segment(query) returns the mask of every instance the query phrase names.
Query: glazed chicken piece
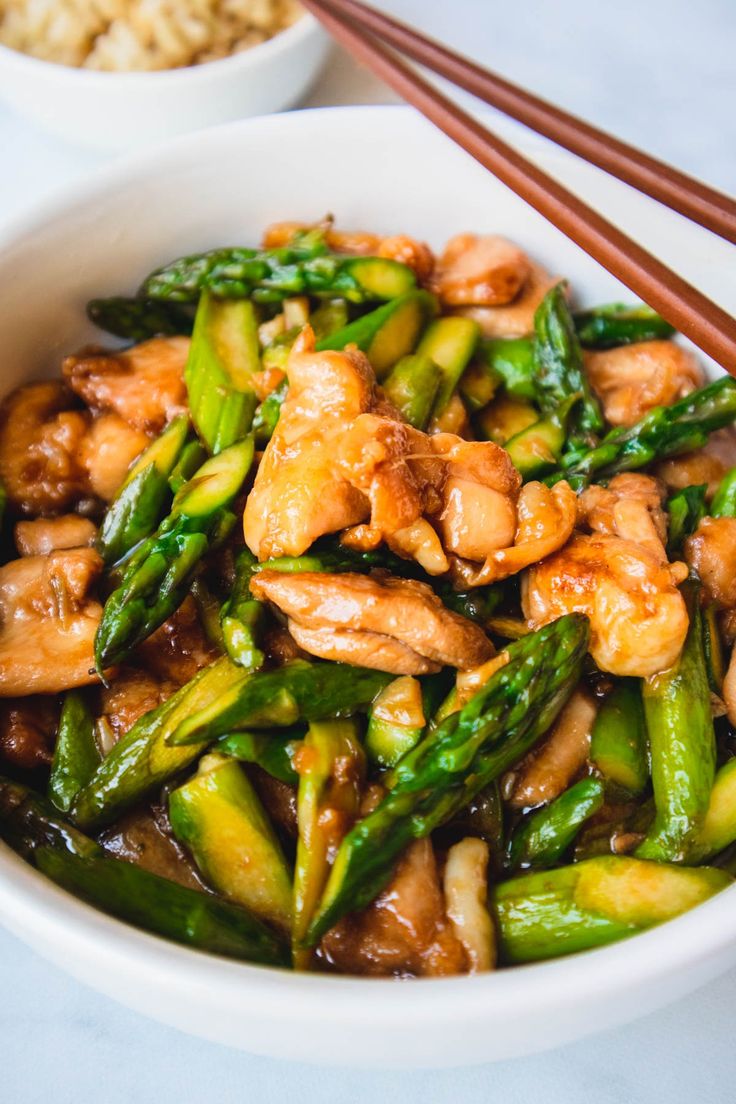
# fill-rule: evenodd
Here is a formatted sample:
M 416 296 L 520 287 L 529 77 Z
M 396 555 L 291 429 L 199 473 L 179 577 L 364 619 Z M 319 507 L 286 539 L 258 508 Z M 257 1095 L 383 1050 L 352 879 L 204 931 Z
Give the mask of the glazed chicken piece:
M 201 669 L 214 661 L 218 654 L 209 642 L 201 625 L 196 603 L 189 595 L 176 612 L 155 631 L 137 650 L 137 660 L 157 678 L 181 686 L 190 681 Z
M 81 440 L 78 455 L 80 465 L 87 473 L 90 491 L 106 502 L 110 502 L 115 496 L 126 476 L 130 465 L 150 443 L 150 437 L 140 429 L 135 428 L 115 413 L 106 413 L 94 418 L 88 432 Z
M 707 484 L 707 494 L 709 498 L 715 494 L 721 480 L 728 470 L 736 466 L 736 428 L 728 427 L 711 434 L 703 449 L 662 461 L 656 467 L 656 474 L 671 492 L 675 492 L 691 485 Z
M 21 556 L 30 556 L 45 555 L 56 550 L 89 547 L 93 545 L 98 531 L 92 521 L 77 514 L 68 514 L 53 518 L 43 518 L 18 522 L 14 529 L 14 537 L 17 550 Z
M 438 869 L 431 842 L 425 838 L 411 844 L 400 861 L 390 883 L 368 908 L 341 921 L 323 938 L 319 954 L 330 966 L 344 973 L 374 976 L 448 976 L 467 972 L 471 963 L 446 914 Z
M 480 236 L 466 233 L 457 235 L 448 241 L 436 267 L 431 286 L 444 305 L 452 307 L 461 306 L 501 306 L 511 303 L 518 295 L 530 274 L 530 263 L 524 252 L 505 238 L 492 235 Z
M 47 767 L 51 763 L 59 713 L 59 702 L 57 698 L 38 695 L 19 699 L 0 702 L 0 760 L 23 770 L 33 770 L 39 767 Z
M 270 601 L 289 617 L 289 631 L 299 645 L 310 654 L 402 675 L 434 673 L 447 664 L 464 669 L 478 666 L 493 655 L 493 647 L 479 626 L 447 609 L 427 585 L 415 581 L 392 578 L 382 579 L 350 573 L 335 575 L 308 572 L 291 575 L 266 569 L 255 575 L 251 583 L 251 593 L 260 600 Z
M 627 539 L 594 534 L 574 536 L 565 547 L 529 570 L 523 584 L 523 610 L 530 626 L 535 629 L 567 613 L 578 612 L 586 614 L 591 622 L 590 652 L 600 669 L 617 675 L 647 677 L 672 665 L 680 653 L 687 633 L 688 618 L 684 601 L 676 587 L 688 575 L 685 564 L 670 564 L 649 548 Z
M 64 359 L 63 374 L 69 385 L 95 412 L 112 411 L 131 426 L 146 433 L 158 433 L 174 416 L 186 409 L 186 393 L 184 373 L 190 342 L 186 337 L 175 336 L 154 338 L 121 352 L 86 352 Z
M 90 597 L 90 589 L 102 570 L 102 560 L 91 547 L 53 552 L 46 556 L 30 556 L 10 562 L 0 569 L 0 697 L 20 696 L 37 693 L 53 693 L 97 681 L 94 666 L 93 643 L 102 612 L 100 604 Z
M 684 555 L 689 566 L 694 569 L 704 586 L 708 600 L 716 602 L 720 608 L 729 610 L 736 607 L 736 518 L 725 517 L 721 518 L 704 517 L 696 530 L 685 542 Z
M 470 974 L 492 969 L 496 959 L 495 935 L 488 907 L 488 884 L 487 873 L 489 858 L 489 848 L 486 842 L 478 838 L 466 837 L 451 847 L 448 852 L 444 871 L 443 882 L 446 912 L 454 934 L 463 947 Z
M 508 800 L 511 806 L 519 809 L 536 806 L 553 800 L 566 790 L 585 764 L 589 753 L 592 731 L 597 713 L 597 705 L 593 697 L 582 688 L 578 688 L 572 695 L 559 715 L 551 731 L 542 744 L 532 752 L 508 778 L 510 793 Z
M 203 885 L 192 861 L 183 849 L 178 845 L 169 831 L 161 811 L 157 812 L 147 808 L 128 812 L 111 827 L 104 831 L 99 838 L 99 842 L 106 852 L 114 857 L 134 864 L 154 874 L 193 889 L 202 889 Z
M 704 384 L 703 372 L 692 354 L 671 341 L 659 340 L 636 343 L 607 350 L 585 351 L 584 360 L 587 374 L 602 402 L 606 419 L 613 425 L 631 426 L 655 406 L 668 406 Z
M 620 474 L 611 479 L 607 487 L 595 484 L 585 489 L 577 500 L 578 522 L 594 532 L 628 539 L 647 547 L 662 560 L 666 560 L 664 545 L 667 535 L 667 517 L 663 508 L 664 488 L 658 480 L 650 476 L 632 472 Z
M 132 727 L 143 715 L 162 704 L 179 688 L 175 681 L 163 680 L 144 670 L 134 667 L 122 667 L 108 685 L 100 690 L 100 706 L 101 712 L 98 722 L 102 749 L 106 754 Z
M 6 397 L 0 409 L 0 477 L 12 506 L 23 513 L 33 515 L 54 513 L 67 509 L 89 493 L 87 472 L 78 459 L 79 448 L 90 424 L 90 414 L 73 408 L 76 404 L 72 393 L 60 382 L 42 382 L 19 388 Z
M 534 332 L 534 313 L 549 290 L 560 282 L 560 277 L 552 277 L 540 266 L 529 260 L 529 273 L 519 293 L 510 303 L 500 306 L 473 306 L 457 308 L 456 312 L 477 321 L 484 338 L 507 338 L 522 337 Z

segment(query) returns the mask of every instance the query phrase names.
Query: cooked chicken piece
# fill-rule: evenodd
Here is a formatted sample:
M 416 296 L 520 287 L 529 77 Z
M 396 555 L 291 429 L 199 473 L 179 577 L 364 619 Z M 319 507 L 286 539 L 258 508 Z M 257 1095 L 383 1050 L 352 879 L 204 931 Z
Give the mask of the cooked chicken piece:
M 251 581 L 251 591 L 256 598 L 273 602 L 289 619 L 289 630 L 299 645 L 312 654 L 400 674 L 419 674 L 437 671 L 444 664 L 464 669 L 476 667 L 494 654 L 492 646 L 480 627 L 447 609 L 427 585 L 415 581 L 392 578 L 381 580 L 373 577 L 349 573 L 334 575 L 319 573 L 303 573 L 292 575 L 264 569 Z
M 435 264 L 435 258 L 429 246 L 406 235 L 397 235 L 382 239 L 377 250 L 378 256 L 397 261 L 404 264 L 413 270 L 419 283 L 426 283 L 431 277 Z
M 728 427 L 711 434 L 702 450 L 661 461 L 656 467 L 656 473 L 670 491 L 677 491 L 691 485 L 708 484 L 708 498 L 714 495 L 722 478 L 731 468 L 736 467 L 736 428 Z
M 247 768 L 249 776 L 271 820 L 284 832 L 289 836 L 296 838 L 298 834 L 297 815 L 297 793 L 296 788 L 272 776 L 258 766 L 251 765 Z
M 0 702 L 0 760 L 20 769 L 30 770 L 49 765 L 52 758 L 59 713 L 59 699 L 39 695 L 20 699 Z
M 60 382 L 35 383 L 16 390 L 6 397 L 0 409 L 0 477 L 13 507 L 27 514 L 47 514 L 66 509 L 89 492 L 87 473 L 78 461 L 78 449 L 90 423 L 89 414 L 72 408 L 75 404 L 74 395 Z
M 513 774 L 513 788 L 508 799 L 512 807 L 521 809 L 551 802 L 567 788 L 585 764 L 589 753 L 592 731 L 597 713 L 597 703 L 584 689 L 578 689 L 573 694 L 559 715 L 550 733 L 538 749 L 534 750 Z
M 524 252 L 505 238 L 492 235 L 482 236 L 467 233 L 457 235 L 448 241 L 438 261 L 433 280 L 433 289 L 446 306 L 503 306 L 513 301 L 521 290 L 530 273 L 530 262 Z
M 14 529 L 15 544 L 21 556 L 30 556 L 45 555 L 56 550 L 89 547 L 93 545 L 98 531 L 92 521 L 77 514 L 68 514 L 53 518 L 47 518 L 18 522 Z
M 475 973 L 492 969 L 496 958 L 495 934 L 488 908 L 488 886 L 487 871 L 489 859 L 489 848 L 485 841 L 472 837 L 466 837 L 448 850 L 443 879 L 446 912 L 455 936 L 462 945 L 469 965 L 469 973 Z
M 218 654 L 207 639 L 201 624 L 196 603 L 189 595 L 176 612 L 155 631 L 137 650 L 137 660 L 157 678 L 180 686 L 191 680 L 201 668 L 213 662 Z
M 90 489 L 96 495 L 107 503 L 114 498 L 126 476 L 130 465 L 150 443 L 150 438 L 140 429 L 134 428 L 115 413 L 107 413 L 94 418 L 89 431 L 81 441 L 78 456 L 81 466 L 87 471 Z
M 244 513 L 245 542 L 260 559 L 283 555 L 300 556 L 319 536 L 358 524 L 369 512 L 363 494 L 346 481 L 335 467 L 336 440 L 353 421 L 376 404 L 375 380 L 368 360 L 357 351 L 314 353 L 314 337 L 310 327 L 305 327 L 290 354 L 288 370 L 290 387 L 276 427 L 262 458 Z
M 439 414 L 431 417 L 427 431 L 430 435 L 440 433 L 453 434 L 462 438 L 467 439 L 473 436 L 469 415 L 464 403 L 459 394 L 455 392 L 451 396 L 443 411 Z
M 727 517 L 721 518 L 704 517 L 696 530 L 686 541 L 684 553 L 687 563 L 697 574 L 704 586 L 709 600 L 714 601 L 723 609 L 736 608 L 736 519 Z
M 736 647 L 732 652 L 728 669 L 723 683 L 722 692 L 726 708 L 728 718 L 731 724 L 736 726 Z
M 586 488 L 577 501 L 579 524 L 599 534 L 617 536 L 648 548 L 664 563 L 667 559 L 664 545 L 667 535 L 667 517 L 662 507 L 663 485 L 655 478 L 637 473 L 623 473 L 614 477 L 606 487 L 596 484 Z
M 570 537 L 575 526 L 577 503 L 576 495 L 565 481 L 561 481 L 551 489 L 539 482 L 529 482 L 521 489 L 516 512 L 516 531 L 513 545 L 490 552 L 481 568 L 463 561 L 457 561 L 452 567 L 457 584 L 474 587 L 502 580 L 542 560 L 562 547 Z
M 654 407 L 662 405 L 668 406 L 703 385 L 703 373 L 693 355 L 673 342 L 663 340 L 642 342 L 600 351 L 586 351 L 584 357 L 586 372 L 602 402 L 606 419 L 613 425 L 632 425 Z
M 409 525 L 386 536 L 388 547 L 398 555 L 415 561 L 430 575 L 435 576 L 445 574 L 450 568 L 450 564 L 445 554 L 439 535 L 426 519 L 420 518 Z M 355 535 L 358 530 L 364 530 L 374 538 L 380 538 L 380 532 L 368 526 L 360 526 L 349 532 Z M 342 543 L 350 547 L 351 543 L 346 532 L 342 539 Z M 354 540 L 352 547 L 358 547 L 358 543 Z M 374 548 L 380 540 L 372 544 Z
M 591 536 L 574 536 L 564 548 L 529 570 L 523 584 L 523 609 L 531 627 L 535 629 L 567 613 L 580 612 L 589 616 L 591 624 L 590 652 L 600 668 L 616 675 L 646 677 L 672 665 L 681 651 L 687 633 L 688 619 L 685 603 L 676 586 L 688 575 L 685 564 L 665 564 L 650 549 L 628 540 L 595 534 Z
M 101 712 L 100 725 L 106 752 L 145 714 L 162 704 L 180 687 L 176 681 L 163 680 L 144 670 L 132 667 L 123 667 L 110 682 L 110 686 L 102 688 L 100 695 Z
M 522 337 L 532 333 L 534 326 L 534 314 L 546 294 L 560 281 L 560 277 L 552 277 L 541 266 L 529 261 L 529 273 L 518 295 L 508 305 L 496 306 L 472 306 L 459 308 L 456 312 L 477 321 L 484 336 L 488 338 L 505 338 Z
M 190 342 L 185 336 L 153 338 L 124 351 L 116 352 L 93 352 L 67 357 L 63 364 L 63 373 L 70 387 L 96 412 L 113 411 L 134 428 L 151 433 L 159 432 L 171 419 L 186 408 L 186 393 L 184 373 Z
M 0 697 L 23 696 L 36 693 L 53 693 L 97 681 L 94 666 L 93 643 L 102 612 L 100 604 L 89 597 L 90 590 L 102 568 L 102 560 L 92 548 L 55 551 L 46 556 L 31 556 L 10 562 L 0 569 Z
M 157 816 L 149 809 L 138 809 L 127 813 L 99 837 L 99 842 L 106 852 L 119 859 L 129 862 L 155 874 L 193 889 L 202 889 L 203 884 L 192 861 L 167 830 L 163 816 Z
M 322 940 L 320 954 L 334 969 L 351 974 L 382 976 L 448 976 L 467 972 L 469 967 L 465 951 L 447 918 L 432 844 L 427 838 L 411 844 L 400 861 L 390 883 L 368 908 L 339 922 Z
M 465 442 L 449 434 L 438 434 L 429 438 L 430 449 L 445 461 L 445 477 L 441 489 L 441 506 L 436 518 L 445 548 L 456 555 L 471 560 L 483 560 L 493 551 L 513 542 L 516 525 L 516 503 L 521 480 L 507 453 L 493 442 Z
M 377 255 L 401 262 L 414 270 L 420 282 L 426 281 L 434 266 L 434 256 L 427 245 L 405 235 L 392 236 L 384 238 L 374 233 L 363 231 L 344 231 L 334 229 L 331 220 L 325 220 L 325 242 L 332 252 L 359 255 Z M 290 244 L 296 233 L 313 229 L 309 224 L 286 221 L 268 225 L 262 240 L 263 248 L 281 248 Z

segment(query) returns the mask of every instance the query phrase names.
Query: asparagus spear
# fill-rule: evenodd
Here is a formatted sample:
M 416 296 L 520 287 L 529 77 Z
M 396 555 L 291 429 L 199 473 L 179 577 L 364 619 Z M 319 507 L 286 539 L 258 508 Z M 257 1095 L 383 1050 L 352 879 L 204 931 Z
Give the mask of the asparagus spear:
M 173 496 L 191 479 L 206 460 L 208 455 L 199 440 L 195 439 L 188 442 L 183 448 L 179 457 L 169 477 L 168 482 Z
M 602 856 L 552 870 L 529 873 L 497 885 L 491 890 L 490 905 L 497 927 L 500 959 L 506 965 L 536 961 L 568 954 L 604 945 L 644 930 L 679 915 L 732 884 L 733 879 L 724 871 L 713 868 L 690 869 L 624 857 Z
M 297 785 L 299 778 L 294 763 L 298 750 L 302 746 L 306 732 L 303 726 L 294 726 L 289 728 L 267 731 L 256 731 L 250 730 L 234 732 L 219 739 L 214 746 L 214 751 L 248 763 L 254 763 L 273 777 L 290 785 Z
M 184 335 L 192 334 L 193 316 L 190 308 L 177 303 L 168 303 L 142 298 L 111 297 L 90 300 L 86 308 L 88 317 L 96 326 L 116 336 L 138 342 L 157 336 Z
M 687 861 L 690 842 L 699 832 L 707 811 L 715 773 L 715 736 L 711 711 L 710 692 L 704 658 L 701 619 L 697 591 L 691 587 L 687 594 L 690 626 L 683 651 L 675 666 L 643 681 L 643 700 L 650 743 L 656 815 L 653 827 L 635 853 L 641 858 L 668 861 Z
M 633 679 L 620 679 L 598 710 L 591 737 L 590 759 L 606 780 L 634 795 L 640 795 L 649 781 L 649 753 L 640 682 Z
M 548 806 L 537 811 L 521 821 L 512 836 L 509 847 L 509 863 L 511 870 L 529 867 L 548 867 L 557 864 L 571 845 L 582 825 L 603 806 L 604 798 L 604 785 L 600 779 L 592 777 L 583 779 L 565 791 Z
M 650 307 L 643 303 L 632 305 L 613 303 L 578 312 L 573 317 L 579 340 L 583 346 L 598 349 L 605 349 L 638 342 L 670 338 L 675 332 L 674 328 Z
M 683 544 L 686 538 L 691 535 L 707 512 L 706 500 L 707 484 L 689 486 L 679 491 L 667 501 L 666 508 L 669 518 L 667 551 L 669 558 L 674 559 L 681 554 Z
M 568 615 L 508 647 L 509 662 L 498 670 L 460 712 L 452 713 L 400 761 L 392 773 L 393 787 L 373 812 L 357 823 L 342 842 L 306 941 L 311 946 L 346 913 L 366 906 L 386 884 L 401 850 L 413 839 L 423 837 L 448 820 L 525 753 L 549 727 L 578 680 L 589 637 L 586 619 L 578 615 Z
M 480 331 L 478 324 L 473 320 L 459 316 L 448 316 L 437 319 L 427 328 L 416 351 L 418 355 L 429 357 L 440 369 L 441 377 L 432 413 L 435 418 L 439 417 L 445 410 L 461 378 L 473 355 L 478 342 Z
M 224 604 L 220 613 L 220 621 L 225 649 L 233 662 L 248 670 L 256 670 L 263 665 L 265 657 L 257 644 L 257 636 L 263 620 L 265 611 L 262 603 L 251 597 L 249 588 L 251 579 L 258 566 L 257 561 L 249 549 L 245 548 L 239 553 L 236 563 L 236 575 L 229 599 Z
M 383 381 L 382 386 L 387 396 L 408 423 L 418 429 L 424 430 L 428 425 L 436 399 L 442 376 L 441 370 L 431 358 L 424 355 L 413 354 L 402 357 Z
M 573 403 L 572 420 L 573 442 L 592 444 L 605 425 L 598 401 L 593 394 L 583 367 L 582 354 L 572 318 L 565 297 L 563 284 L 558 284 L 547 293 L 535 313 L 534 355 L 537 373 L 537 398 L 543 413 L 549 415 L 574 397 L 581 401 Z
M 98 551 L 107 565 L 118 562 L 137 544 L 155 530 L 171 500 L 170 477 L 182 454 L 189 431 L 189 421 L 185 414 L 174 419 L 159 437 L 144 451 L 133 465 L 105 515 L 97 544 Z
M 358 736 L 358 729 L 354 719 L 321 721 L 310 725 L 300 759 L 300 771 L 297 806 L 298 838 L 293 894 L 292 952 L 295 968 L 309 968 L 311 954 L 302 944 L 327 878 L 331 854 L 358 813 L 361 796 L 361 785 L 365 772 L 365 758 Z
M 722 697 L 723 684 L 727 669 L 727 664 L 724 652 L 724 646 L 718 622 L 719 608 L 715 602 L 711 602 L 701 610 L 703 647 L 705 664 L 709 687 L 716 696 Z
M 66 693 L 62 707 L 48 786 L 49 798 L 60 811 L 68 812 L 81 789 L 87 784 L 99 765 L 101 757 L 95 740 L 93 716 L 82 691 L 71 690 Z
M 107 599 L 95 641 L 95 661 L 99 672 L 123 659 L 177 609 L 188 592 L 194 574 L 203 556 L 227 536 L 236 520 L 229 508 L 241 488 L 253 460 L 254 448 L 252 438 L 247 438 L 204 463 L 196 474 L 175 496 L 171 511 L 154 534 L 139 547 L 128 562 L 120 585 Z
M 562 469 L 547 477 L 546 481 L 550 484 L 565 478 L 577 491 L 587 485 L 593 477 L 605 480 L 618 472 L 640 469 L 655 460 L 699 449 L 704 445 L 710 433 L 731 424 L 736 418 L 736 380 L 723 377 L 696 391 L 671 406 L 653 408 L 638 422 L 629 427 L 620 427 L 609 432 L 596 447 L 589 450 L 572 452 L 564 459 Z
M 47 801 L 24 786 L 0 778 L 0 835 L 55 882 L 103 910 L 152 932 L 209 952 L 269 965 L 289 965 L 284 945 L 277 935 L 242 907 L 182 886 L 146 871 L 128 862 L 107 858 L 99 845 L 61 817 Z
M 710 515 L 714 517 L 736 517 L 736 468 L 732 468 L 723 478 L 711 503 Z
M 223 298 L 245 299 L 252 297 L 255 302 L 274 302 L 290 296 L 305 294 L 316 296 L 340 297 L 354 303 L 394 299 L 415 286 L 413 270 L 399 262 L 377 257 L 357 257 L 315 253 L 314 249 L 290 248 L 263 250 L 236 247 L 219 249 L 178 259 L 152 273 L 143 283 L 140 293 L 142 297 L 170 302 L 194 302 L 204 290 Z
M 557 408 L 538 421 L 523 429 L 504 443 L 505 449 L 525 481 L 537 478 L 559 462 L 564 447 L 568 439 L 567 426 L 574 409 L 581 400 L 581 394 L 577 393 L 562 401 Z
M 209 754 L 201 760 L 197 775 L 169 794 L 169 818 L 174 835 L 191 852 L 198 867 L 210 885 L 227 899 L 246 907 L 250 912 L 287 933 L 291 925 L 292 903 L 291 875 L 277 837 L 256 793 L 238 762 L 223 755 Z
M 369 712 L 365 743 L 366 751 L 372 762 L 385 769 L 394 767 L 407 752 L 418 743 L 424 732 L 428 718 L 435 713 L 447 690 L 447 676 L 443 673 L 420 680 L 409 676 L 403 676 L 392 680 L 374 699 Z
M 253 420 L 253 433 L 259 446 L 265 446 L 270 439 L 278 422 L 282 405 L 288 393 L 288 380 L 284 379 L 261 403 L 256 409 Z
M 205 292 L 200 298 L 185 373 L 189 404 L 195 428 L 210 452 L 215 455 L 243 438 L 250 429 L 257 401 L 252 385 L 253 376 L 260 370 L 258 323 L 253 304 L 247 300 L 219 300 Z
M 504 597 L 504 588 L 499 585 L 491 585 L 477 588 L 467 591 L 456 591 L 448 584 L 437 584 L 435 588 L 438 595 L 448 608 L 477 623 L 485 625 L 492 616 Z
M 701 862 L 709 860 L 730 845 L 736 840 L 736 759 L 730 759 L 717 771 L 704 820 L 690 847 L 688 858 L 690 862 Z
M 486 367 L 493 380 L 500 377 L 507 394 L 516 399 L 535 402 L 538 398 L 536 379 L 536 366 L 533 341 L 528 338 L 514 338 L 512 339 L 488 339 L 480 343 L 481 361 Z
M 318 350 L 340 350 L 351 344 L 357 345 L 368 357 L 379 380 L 383 378 L 396 362 L 413 350 L 423 329 L 438 310 L 436 299 L 427 292 L 414 289 L 388 302 L 318 341 L 316 346 Z

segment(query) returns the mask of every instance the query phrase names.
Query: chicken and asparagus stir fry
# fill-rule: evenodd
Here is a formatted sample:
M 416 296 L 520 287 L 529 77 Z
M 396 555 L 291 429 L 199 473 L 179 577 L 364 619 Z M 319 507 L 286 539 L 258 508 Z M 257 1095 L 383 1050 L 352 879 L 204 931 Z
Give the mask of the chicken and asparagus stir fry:
M 294 969 L 405 977 L 474 973 L 597 947 L 672 918 L 731 884 L 736 865 L 736 648 L 736 413 L 736 380 L 710 382 L 664 320 L 642 304 L 575 310 L 570 289 L 502 237 L 461 234 L 438 256 L 409 237 L 339 232 L 329 220 L 314 227 L 285 222 L 269 227 L 260 248 L 227 248 L 176 260 L 148 276 L 136 296 L 91 301 L 89 318 L 118 340 L 65 358 L 61 379 L 24 386 L 5 398 L 0 417 L 4 565 L 0 569 L 0 836 L 54 882 L 117 917 L 206 951 Z

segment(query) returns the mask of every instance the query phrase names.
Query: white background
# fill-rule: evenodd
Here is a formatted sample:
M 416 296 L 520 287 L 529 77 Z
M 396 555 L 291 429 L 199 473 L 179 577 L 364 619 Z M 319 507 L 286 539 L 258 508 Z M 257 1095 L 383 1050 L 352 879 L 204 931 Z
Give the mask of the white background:
M 562 1104 L 624 1104 L 665 1100 L 670 1104 L 724 1104 L 736 1098 L 736 971 L 674 1006 L 630 1026 L 538 1057 L 465 1070 L 392 1074 L 320 1069 L 256 1058 L 190 1038 L 140 1018 L 75 983 L 0 930 L 0 1104 L 185 1104 L 247 1102 L 424 1104 L 492 1102 Z M 594 0 L 532 0 L 508 6 L 495 0 L 384 0 L 384 7 L 523 84 L 724 189 L 736 192 L 736 1 L 725 0 L 620 0 L 616 5 Z M 0 223 L 54 189 L 90 171 L 99 158 L 65 146 L 0 109 Z M 307 101 L 308 105 L 391 101 L 392 95 L 338 53 Z

